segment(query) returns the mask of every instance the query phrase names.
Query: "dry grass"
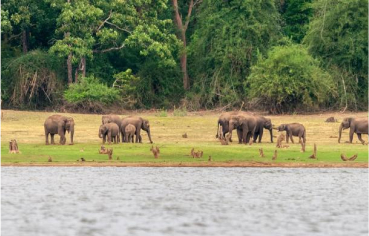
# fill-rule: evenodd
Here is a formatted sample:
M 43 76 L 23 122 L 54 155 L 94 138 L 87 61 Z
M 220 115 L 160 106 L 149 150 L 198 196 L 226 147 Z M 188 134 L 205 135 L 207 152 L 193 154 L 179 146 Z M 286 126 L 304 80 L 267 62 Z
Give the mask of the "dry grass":
M 160 146 L 162 152 L 161 161 L 166 160 L 166 146 L 168 161 L 173 161 L 178 159 L 169 159 L 174 155 L 178 157 L 190 151 L 192 147 L 199 149 L 204 150 L 204 156 L 211 155 L 217 160 L 216 153 L 209 153 L 213 150 L 221 155 L 227 155 L 230 156 L 221 161 L 232 160 L 243 160 L 241 155 L 244 150 L 253 151 L 251 147 L 255 149 L 255 156 L 258 156 L 258 148 L 263 147 L 266 153 L 274 151 L 275 144 L 270 143 L 269 132 L 264 132 L 263 143 L 250 146 L 240 145 L 234 142 L 227 146 L 221 146 L 220 142 L 215 138 L 217 126 L 217 120 L 220 114 L 212 112 L 196 112 L 189 113 L 184 117 L 176 117 L 172 114 L 168 112 L 168 117 L 161 117 L 156 113 L 138 113 L 122 114 L 122 117 L 130 115 L 137 115 L 150 119 L 152 139 L 156 145 Z M 354 144 L 350 145 L 343 142 L 348 141 L 348 130 L 344 131 L 342 136 L 341 145 L 337 143 L 338 138 L 330 138 L 333 137 L 338 137 L 338 130 L 340 123 L 328 123 L 324 122 L 328 117 L 333 116 L 340 121 L 345 117 L 353 116 L 356 117 L 367 117 L 367 113 L 323 113 L 325 114 L 307 115 L 294 115 L 266 116 L 272 119 L 273 124 L 277 126 L 283 123 L 290 123 L 295 122 L 302 123 L 305 127 L 307 131 L 307 152 L 310 152 L 312 144 L 317 142 L 318 148 L 318 155 L 320 150 L 325 150 L 327 153 L 336 152 L 339 157 L 339 152 L 348 152 L 347 155 L 351 155 L 351 153 L 357 151 L 362 153 L 366 153 L 366 158 L 361 153 L 361 161 L 367 161 L 367 155 L 368 151 L 366 146 L 359 144 L 357 137 L 354 137 Z M 42 152 L 45 141 L 43 124 L 46 118 L 55 113 L 43 112 L 34 112 L 3 110 L 3 116 L 1 124 L 1 131 L 2 155 L 9 162 L 11 157 L 7 153 L 7 148 L 8 142 L 12 139 L 16 139 L 22 152 L 22 145 L 30 143 L 29 147 L 36 145 Z M 78 150 L 83 147 L 91 147 L 97 150 L 102 141 L 98 137 L 98 129 L 101 122 L 101 115 L 77 114 L 66 114 L 63 115 L 74 117 L 75 123 L 75 135 L 74 139 L 76 145 L 57 148 L 59 150 L 69 150 L 72 154 L 73 148 Z M 115 151 L 121 149 L 130 149 L 133 153 L 134 149 L 141 150 L 137 155 L 142 155 L 146 157 L 140 161 L 144 161 L 151 156 L 143 153 L 149 145 L 146 132 L 142 131 L 144 145 L 136 144 L 121 144 L 113 146 Z M 285 151 L 292 150 L 299 156 L 300 145 L 296 144 Z M 182 138 L 183 133 L 187 133 L 188 138 Z M 295 143 L 298 143 L 298 138 L 294 137 Z M 181 152 L 178 156 L 175 155 L 176 151 Z M 364 135 L 364 140 L 368 139 L 367 135 Z M 56 143 L 60 140 L 56 135 Z M 69 136 L 67 136 L 67 143 L 69 143 Z M 273 135 L 278 136 L 277 131 Z M 279 153 L 278 157 L 284 155 Z

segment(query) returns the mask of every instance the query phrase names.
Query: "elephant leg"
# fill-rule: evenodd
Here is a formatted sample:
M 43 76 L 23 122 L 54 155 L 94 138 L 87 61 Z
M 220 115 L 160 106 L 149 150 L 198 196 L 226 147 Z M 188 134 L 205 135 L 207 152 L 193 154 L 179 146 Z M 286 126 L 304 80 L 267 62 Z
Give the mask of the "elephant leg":
M 243 129 L 242 136 L 244 145 L 245 144 L 247 144 L 247 138 L 248 130 L 247 129 Z
M 239 142 L 239 144 L 242 144 L 242 130 L 237 129 L 237 134 Z
M 108 140 L 108 143 L 110 146 L 112 137 L 111 131 L 108 131 L 108 138 L 107 136 Z
M 358 138 L 362 144 L 365 144 L 365 142 L 362 138 L 361 133 L 357 133 Z
M 259 134 L 259 138 L 258 143 L 262 143 L 261 142 L 263 134 L 263 128 L 261 128 L 261 130 Z M 256 141 L 255 139 L 254 142 Z
M 55 134 L 50 134 L 51 144 L 55 144 L 54 137 Z
M 294 143 L 293 136 L 294 135 L 290 134 L 290 138 L 292 143 Z
M 106 142 L 106 134 L 104 134 L 103 137 L 103 144 L 107 143 Z
M 349 137 L 350 141 L 351 144 L 353 140 L 354 133 L 353 129 L 350 129 Z
M 49 145 L 49 143 L 48 138 L 49 134 L 46 130 L 45 132 L 45 144 L 48 145 Z M 51 134 L 50 135 L 51 137 Z
M 140 129 L 137 129 L 136 132 L 136 143 L 140 143 L 143 141 L 140 141 L 140 137 L 139 139 L 140 135 Z
M 125 136 L 124 141 L 125 142 L 129 142 L 130 138 L 129 134 L 127 133 L 126 132 L 124 138 Z

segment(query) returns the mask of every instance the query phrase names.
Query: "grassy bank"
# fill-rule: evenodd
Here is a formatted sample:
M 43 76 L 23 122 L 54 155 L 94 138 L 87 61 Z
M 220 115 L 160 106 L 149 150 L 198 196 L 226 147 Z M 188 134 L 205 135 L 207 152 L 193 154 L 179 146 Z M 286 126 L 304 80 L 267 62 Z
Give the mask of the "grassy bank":
M 337 143 L 339 123 L 324 123 L 325 119 L 330 116 L 335 116 L 339 121 L 348 116 L 366 117 L 368 113 L 348 114 L 295 115 L 275 116 L 269 116 L 275 126 L 283 123 L 298 122 L 304 124 L 307 130 L 307 138 L 306 153 L 301 153 L 299 144 L 289 144 L 290 148 L 278 149 L 278 157 L 276 161 L 271 161 L 275 148 L 275 143 L 270 143 L 269 132 L 264 132 L 263 143 L 256 143 L 252 145 L 242 145 L 235 143 L 225 146 L 220 145 L 219 141 L 215 139 L 217 118 L 220 114 L 209 112 L 190 113 L 183 117 L 174 116 L 170 114 L 166 117 L 162 117 L 157 113 L 136 114 L 149 119 L 151 126 L 151 131 L 154 144 L 160 148 L 160 158 L 155 159 L 149 150 L 151 146 L 148 142 L 147 134 L 143 132 L 143 144 L 114 144 L 105 146 L 114 149 L 113 160 L 109 161 L 108 156 L 97 154 L 102 142 L 98 137 L 98 129 L 101 122 L 101 115 L 65 114 L 74 118 L 76 124 L 75 145 L 45 145 L 43 125 L 44 120 L 53 113 L 39 112 L 29 112 L 5 110 L 3 114 L 1 129 L 1 159 L 2 165 L 16 164 L 21 165 L 27 164 L 56 165 L 130 165 L 145 166 L 150 165 L 161 166 L 174 166 L 178 165 L 193 166 L 296 166 L 367 166 L 368 158 L 368 146 L 360 144 L 355 135 L 353 144 L 344 143 L 348 140 L 348 130 L 344 131 L 341 144 Z M 8 143 L 12 138 L 17 140 L 21 154 L 8 154 Z M 358 157 L 355 162 L 342 162 L 340 158 L 341 153 L 351 156 L 357 153 Z M 205 153 L 202 158 L 193 158 L 189 155 L 192 147 Z M 312 160 L 308 158 L 312 153 L 314 143 L 317 143 L 318 155 L 318 160 Z M 259 148 L 263 148 L 266 158 L 259 157 Z M 78 160 L 83 157 L 87 161 L 83 163 Z M 212 156 L 212 162 L 208 162 L 208 156 Z M 189 138 L 181 137 L 186 132 Z M 53 162 L 47 162 L 50 155 Z M 364 135 L 364 140 L 368 139 L 367 135 Z M 60 138 L 56 136 L 56 143 Z M 70 139 L 67 135 L 67 144 Z M 276 131 L 273 135 L 279 135 Z M 293 138 L 297 142 L 298 138 Z

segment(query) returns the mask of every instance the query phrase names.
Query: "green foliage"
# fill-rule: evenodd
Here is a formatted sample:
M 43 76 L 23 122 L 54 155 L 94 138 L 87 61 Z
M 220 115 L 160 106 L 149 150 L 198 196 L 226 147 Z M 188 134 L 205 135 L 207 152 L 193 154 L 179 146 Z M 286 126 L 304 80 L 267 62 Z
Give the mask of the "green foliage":
M 221 1 L 207 0 L 201 4 L 195 19 L 197 23 L 192 37 L 192 41 L 189 45 L 190 67 L 190 76 L 194 81 L 194 92 L 202 94 L 201 104 L 206 107 L 212 107 L 217 105 L 234 104 L 240 102 L 245 93 L 243 89 L 242 82 L 250 73 L 250 68 L 256 61 L 257 50 L 265 54 L 271 43 L 279 37 L 280 28 L 279 24 L 279 16 L 273 0 L 262 1 L 246 0 Z
M 134 76 L 131 69 L 127 69 L 127 70 L 114 75 L 115 80 L 113 84 L 113 87 L 120 91 L 121 97 L 125 107 L 130 108 L 132 108 L 138 105 L 142 99 L 142 97 L 138 91 L 137 87 L 141 82 L 141 81 L 140 77 Z
M 187 111 L 186 107 L 178 108 L 177 109 L 174 105 L 173 115 L 176 116 L 182 117 L 187 116 Z
M 6 32 L 10 32 L 12 30 L 12 26 L 9 18 L 9 12 L 5 10 L 4 11 L 2 7 L 1 10 L 1 33 Z
M 368 83 L 367 76 L 368 78 L 368 3 L 364 0 L 317 0 L 311 4 L 314 14 L 304 41 L 312 55 L 319 57 L 327 68 L 334 71 L 339 70 L 335 74 L 335 81 L 340 84 L 340 94 L 344 94 L 342 78 L 344 79 L 348 89 L 346 92 L 354 99 L 348 102 L 352 104 L 360 103 L 362 108 L 367 109 L 368 105 L 367 101 Z
M 285 1 L 280 1 L 280 5 L 281 17 L 283 19 L 282 28 L 285 35 L 290 38 L 295 42 L 300 43 L 304 37 L 308 28 L 309 19 L 312 15 L 312 9 L 308 6 L 313 0 L 287 0 Z
M 160 109 L 156 116 L 161 117 L 167 117 L 168 115 L 168 113 L 166 109 Z
M 64 97 L 69 103 L 76 104 L 86 103 L 91 104 L 96 103 L 107 104 L 111 104 L 115 102 L 119 99 L 119 92 L 117 89 L 108 87 L 104 84 L 100 83 L 98 79 L 93 76 L 85 77 L 80 78 L 79 83 L 71 84 L 64 94 Z
M 250 98 L 259 105 L 261 105 L 273 113 L 293 112 L 297 109 L 307 111 L 319 108 L 319 106 L 326 103 L 331 97 L 336 95 L 335 87 L 330 75 L 319 67 L 318 61 L 309 55 L 307 49 L 300 45 L 291 44 L 283 46 L 277 46 L 271 49 L 266 60 L 260 56 L 258 63 L 252 68 L 252 72 L 247 81 L 250 87 Z
M 9 61 L 3 65 L 1 84 L 1 99 L 7 102 L 11 107 L 24 108 L 41 108 L 59 103 L 62 86 L 63 71 L 60 66 L 60 62 L 58 58 L 43 51 L 35 50 Z

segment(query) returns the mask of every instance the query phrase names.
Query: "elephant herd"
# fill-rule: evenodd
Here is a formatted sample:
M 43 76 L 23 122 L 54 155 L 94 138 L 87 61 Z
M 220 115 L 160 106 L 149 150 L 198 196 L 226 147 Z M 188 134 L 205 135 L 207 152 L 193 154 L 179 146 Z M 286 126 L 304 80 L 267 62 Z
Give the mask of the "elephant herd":
M 232 143 L 232 131 L 236 129 L 239 143 L 261 142 L 264 128 L 269 130 L 271 143 L 273 143 L 273 129 L 280 131 L 286 131 L 286 143 L 290 140 L 294 144 L 293 136 L 298 137 L 300 143 L 306 143 L 306 130 L 304 126 L 298 123 L 282 124 L 277 127 L 273 126 L 271 119 L 256 115 L 250 112 L 238 111 L 233 112 L 222 113 L 218 120 L 216 137 L 220 139 L 227 139 Z M 103 139 L 103 144 L 107 141 L 116 143 L 123 142 L 131 142 L 142 143 L 141 129 L 147 132 L 150 143 L 153 143 L 151 139 L 150 124 L 148 120 L 140 117 L 132 116 L 121 118 L 116 115 L 104 115 L 102 118 L 102 123 L 99 128 L 99 132 L 98 136 Z M 64 145 L 66 142 L 66 130 L 70 135 L 70 144 L 73 144 L 74 129 L 75 123 L 73 118 L 60 115 L 52 115 L 46 119 L 44 125 L 46 144 L 49 145 L 49 134 L 51 139 L 51 144 L 55 144 L 53 135 L 58 134 L 60 137 L 60 144 Z M 349 136 L 350 143 L 352 143 L 354 134 L 356 133 L 360 142 L 365 143 L 360 135 L 364 134 L 368 134 L 368 119 L 362 118 L 345 118 L 341 123 L 339 130 L 339 134 L 338 143 L 341 139 L 342 130 L 346 129 L 350 129 Z
M 263 129 L 269 130 L 271 143 L 273 143 L 273 129 L 280 131 L 286 131 L 286 142 L 288 143 L 290 139 L 292 143 L 294 143 L 293 136 L 299 137 L 299 143 L 306 144 L 306 130 L 304 126 L 298 123 L 282 124 L 275 128 L 272 124 L 271 119 L 256 115 L 254 113 L 241 111 L 235 111 L 233 112 L 228 112 L 224 113 L 219 117 L 216 138 L 223 139 L 227 139 L 232 143 L 232 131 L 236 128 L 239 143 L 249 143 L 258 141 L 260 144 L 263 134 Z M 350 140 L 352 144 L 354 132 L 362 143 L 366 143 L 361 137 L 362 134 L 368 134 L 368 119 L 362 118 L 345 118 L 341 123 L 339 130 L 339 136 L 338 141 L 340 144 L 342 130 L 350 128 L 349 136 Z
M 147 132 L 150 143 L 153 143 L 151 139 L 150 125 L 148 120 L 144 119 L 140 117 L 131 116 L 123 118 L 123 119 L 116 115 L 103 115 L 102 118 L 102 123 L 99 128 L 99 132 L 98 136 L 103 139 L 104 144 L 107 140 L 109 144 L 113 141 L 115 143 L 120 142 L 134 142 L 134 135 L 136 142 L 142 142 L 142 138 L 140 133 L 141 129 Z M 51 144 L 55 144 L 54 139 L 54 135 L 57 134 L 60 136 L 60 144 L 64 145 L 66 143 L 66 139 L 65 135 L 67 130 L 70 135 L 70 144 L 73 145 L 74 127 L 75 123 L 73 117 L 67 117 L 59 115 L 52 115 L 46 119 L 44 125 L 46 144 L 47 146 L 49 143 L 49 134 L 51 138 Z

